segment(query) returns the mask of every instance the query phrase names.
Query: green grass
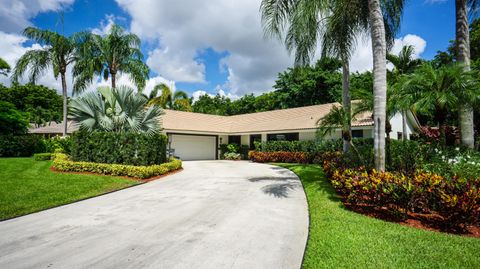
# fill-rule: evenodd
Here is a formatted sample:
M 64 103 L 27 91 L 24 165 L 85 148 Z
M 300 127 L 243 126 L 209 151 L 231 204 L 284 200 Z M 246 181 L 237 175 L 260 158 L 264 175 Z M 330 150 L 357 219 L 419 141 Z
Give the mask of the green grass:
M 130 186 L 139 183 L 136 181 L 117 177 L 90 175 L 57 173 L 50 171 L 51 161 L 36 161 L 31 158 L 0 158 L 0 220 L 22 215 L 38 211 L 60 205 Z
M 330 185 L 319 166 L 313 165 L 281 164 L 280 166 L 290 169 L 300 177 L 303 183 L 309 204 L 310 222 L 309 238 L 302 268 L 450 268 L 480 268 L 480 239 L 459 236 L 417 229 L 383 221 L 372 218 L 346 210 Z

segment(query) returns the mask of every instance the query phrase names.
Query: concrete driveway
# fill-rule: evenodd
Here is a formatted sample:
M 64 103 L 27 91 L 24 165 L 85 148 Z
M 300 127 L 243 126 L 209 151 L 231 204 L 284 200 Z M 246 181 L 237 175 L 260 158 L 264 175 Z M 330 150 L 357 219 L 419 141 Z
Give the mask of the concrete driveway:
M 308 232 L 308 212 L 306 198 L 298 177 L 288 170 L 264 164 L 224 161 L 205 161 L 201 162 L 184 162 L 184 171 L 149 183 L 95 198 L 6 221 L 0 223 L 0 268 L 276 268 L 300 268 Z

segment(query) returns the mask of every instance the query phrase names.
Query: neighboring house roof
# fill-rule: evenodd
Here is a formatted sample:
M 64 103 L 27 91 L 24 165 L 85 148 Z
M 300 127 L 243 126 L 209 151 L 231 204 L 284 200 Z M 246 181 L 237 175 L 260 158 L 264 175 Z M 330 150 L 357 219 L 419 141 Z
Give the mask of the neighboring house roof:
M 340 106 L 339 103 L 326 104 L 310 106 L 253 113 L 230 116 L 222 116 L 198 113 L 169 110 L 167 109 L 162 117 L 162 128 L 171 132 L 192 132 L 233 134 L 238 133 L 248 133 L 288 131 L 307 129 L 316 129 L 318 120 L 322 118 L 330 111 L 333 106 Z M 355 127 L 364 126 L 373 126 L 372 112 L 366 112 L 356 116 L 356 120 L 351 125 Z M 61 133 L 62 127 L 61 123 L 29 130 L 32 133 L 43 133 L 47 134 L 56 133 Z M 68 133 L 78 130 L 78 124 L 69 121 Z

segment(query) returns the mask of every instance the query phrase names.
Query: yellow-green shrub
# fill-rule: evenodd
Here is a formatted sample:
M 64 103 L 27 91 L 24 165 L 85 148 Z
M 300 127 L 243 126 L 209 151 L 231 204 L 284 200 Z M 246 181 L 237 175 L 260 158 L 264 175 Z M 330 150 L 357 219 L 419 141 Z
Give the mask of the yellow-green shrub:
M 87 172 L 117 176 L 125 176 L 143 179 L 161 175 L 171 171 L 176 170 L 182 167 L 182 163 L 180 160 L 172 158 L 169 162 L 158 165 L 142 166 L 137 166 L 117 164 L 111 164 L 87 162 L 79 162 L 71 161 L 66 154 L 56 153 L 54 157 L 53 165 L 57 171 L 68 172 Z

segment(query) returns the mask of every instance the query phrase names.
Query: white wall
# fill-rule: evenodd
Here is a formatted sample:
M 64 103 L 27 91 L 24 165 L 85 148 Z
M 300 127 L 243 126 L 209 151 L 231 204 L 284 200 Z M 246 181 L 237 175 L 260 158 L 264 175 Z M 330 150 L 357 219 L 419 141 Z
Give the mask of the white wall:
M 390 120 L 390 125 L 391 123 L 392 130 L 390 133 L 390 138 L 393 139 L 399 139 L 398 133 L 402 133 L 402 114 L 400 113 L 396 113 Z M 412 125 L 410 124 L 410 120 L 407 115 L 407 138 L 409 139 L 411 134 L 414 132 Z
M 241 135 L 241 144 L 243 145 L 245 145 L 249 146 L 250 142 L 250 135 Z

